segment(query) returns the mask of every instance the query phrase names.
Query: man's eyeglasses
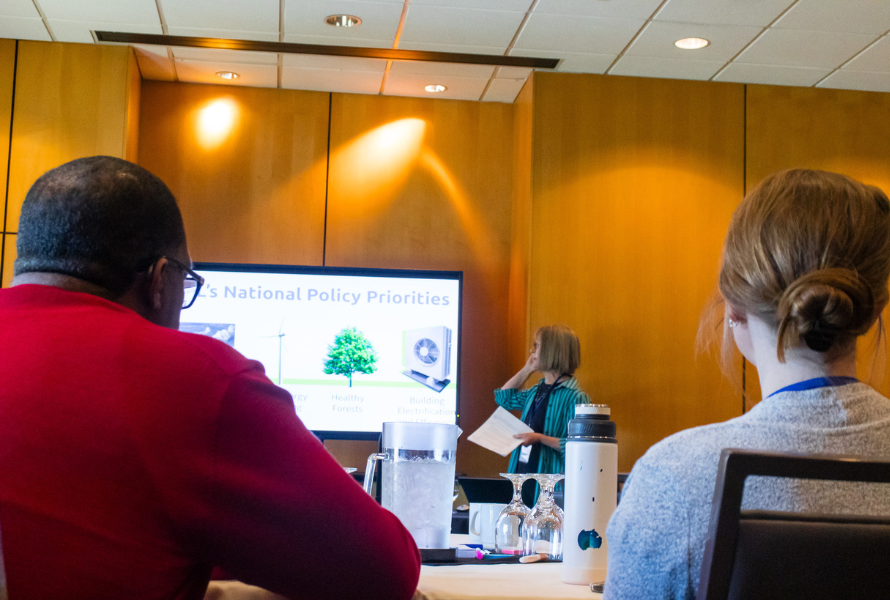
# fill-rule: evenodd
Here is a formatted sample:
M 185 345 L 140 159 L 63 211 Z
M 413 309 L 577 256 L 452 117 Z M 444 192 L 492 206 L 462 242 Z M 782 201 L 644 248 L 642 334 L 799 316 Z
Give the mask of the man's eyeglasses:
M 192 306 L 197 298 L 201 289 L 205 282 L 204 278 L 199 275 L 188 266 L 177 260 L 168 256 L 162 256 L 150 262 L 147 266 L 136 270 L 141 271 L 147 269 L 151 270 L 160 258 L 165 258 L 168 262 L 180 269 L 186 274 L 183 283 L 184 291 L 183 300 L 181 308 L 186 309 Z
M 185 278 L 183 282 L 184 292 L 182 309 L 186 309 L 192 306 L 197 298 L 205 281 L 204 279 L 188 266 L 177 260 L 167 256 L 165 257 L 168 261 L 182 270 L 185 274 Z

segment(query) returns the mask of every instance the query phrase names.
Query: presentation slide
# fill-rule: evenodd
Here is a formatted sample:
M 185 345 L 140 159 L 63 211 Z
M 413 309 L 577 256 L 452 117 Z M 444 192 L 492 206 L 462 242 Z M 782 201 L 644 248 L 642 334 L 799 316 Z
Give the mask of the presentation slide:
M 262 362 L 269 378 L 292 394 L 298 416 L 313 431 L 379 432 L 384 421 L 451 423 L 456 422 L 460 283 L 458 279 L 224 271 L 207 269 L 197 271 L 207 280 L 195 305 L 182 312 L 180 330 L 211 336 L 232 346 L 247 357 Z

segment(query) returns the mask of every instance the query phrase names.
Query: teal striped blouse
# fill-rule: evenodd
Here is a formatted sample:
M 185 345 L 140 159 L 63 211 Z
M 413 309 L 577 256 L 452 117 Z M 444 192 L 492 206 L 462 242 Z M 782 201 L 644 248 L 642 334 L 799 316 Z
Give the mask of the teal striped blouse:
M 537 473 L 565 473 L 565 449 L 568 421 L 574 417 L 574 405 L 592 402 L 587 394 L 580 390 L 576 379 L 573 377 L 558 384 L 551 393 L 546 411 L 543 434 L 560 440 L 560 451 L 541 443 Z M 522 410 L 522 419 L 524 420 L 534 400 L 538 386 L 545 380 L 541 379 L 536 385 L 524 390 L 514 389 L 495 389 L 495 402 L 508 410 Z M 521 445 L 511 455 L 508 471 L 513 473 L 517 470 Z

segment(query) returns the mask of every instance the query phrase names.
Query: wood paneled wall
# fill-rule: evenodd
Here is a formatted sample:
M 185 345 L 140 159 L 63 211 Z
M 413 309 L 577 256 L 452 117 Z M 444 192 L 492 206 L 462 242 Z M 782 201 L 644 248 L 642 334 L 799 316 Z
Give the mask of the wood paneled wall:
M 333 94 L 331 118 L 331 148 L 325 264 L 332 266 L 456 270 L 464 271 L 460 371 L 461 425 L 465 433 L 458 443 L 458 471 L 487 476 L 506 466 L 506 460 L 465 440 L 496 408 L 492 392 L 509 377 L 506 361 L 502 358 L 507 348 L 507 318 L 511 212 L 513 111 L 510 105 L 361 95 Z
M 125 158 L 129 137 L 137 133 L 128 127 L 128 112 L 138 107 L 131 102 L 131 94 L 138 94 L 140 90 L 130 88 L 138 80 L 131 78 L 129 71 L 137 66 L 128 47 L 20 41 L 16 70 L 14 119 L 12 133 L 9 185 L 9 203 L 6 219 L 7 229 L 15 227 L 25 194 L 36 179 L 47 170 L 76 158 L 100 154 Z
M 695 337 L 702 311 L 714 291 L 722 242 L 731 215 L 742 196 L 744 177 L 744 89 L 742 85 L 600 76 L 536 73 L 534 83 L 534 128 L 532 166 L 533 213 L 530 282 L 530 332 L 548 323 L 564 323 L 576 330 L 582 342 L 582 366 L 576 375 L 594 402 L 609 404 L 618 427 L 620 470 L 627 470 L 651 444 L 678 430 L 741 415 L 740 395 L 724 378 L 715 360 L 695 354 Z
M 579 380 L 595 401 L 611 405 L 619 430 L 620 468 L 625 471 L 652 443 L 680 429 L 741 414 L 741 392 L 720 371 L 714 357 L 695 354 L 695 337 L 702 311 L 714 291 L 721 247 L 729 218 L 744 191 L 772 171 L 795 166 L 837 170 L 890 190 L 890 94 L 537 72 L 512 105 L 258 89 L 140 81 L 132 52 L 122 47 L 19 42 L 0 41 L 0 169 L 7 184 L 0 281 L 9 284 L 18 214 L 25 191 L 42 172 L 73 158 L 101 153 L 136 159 L 165 180 L 180 199 L 195 260 L 460 270 L 465 272 L 462 371 L 462 424 L 468 434 L 493 411 L 492 389 L 502 384 L 524 361 L 533 331 L 542 324 L 564 322 L 579 332 L 584 350 Z M 194 133 L 203 108 L 222 97 L 236 109 L 229 134 L 199 140 Z M 460 443 L 458 470 L 493 477 L 507 461 L 466 442 Z M 328 443 L 342 463 L 360 467 L 373 444 Z M 748 408 L 759 398 L 754 368 L 747 369 Z M 874 383 L 888 394 L 887 377 Z
M 469 434 L 495 409 L 492 390 L 508 378 L 507 364 L 499 358 L 507 346 L 506 335 L 511 212 L 513 111 L 510 105 L 403 98 L 144 82 L 139 162 L 167 182 L 180 201 L 193 260 L 390 268 L 456 270 L 464 271 L 464 302 L 461 368 L 462 425 Z M 239 116 L 229 135 L 210 148 L 194 135 L 200 111 L 221 99 L 231 104 Z M 505 467 L 507 460 L 465 442 L 460 443 L 458 470 L 476 474 L 489 474 Z M 376 444 L 328 441 L 327 446 L 344 465 L 361 467 Z
M 749 190 L 770 173 L 789 168 L 806 168 L 836 171 L 877 186 L 890 194 L 890 94 L 858 91 L 749 85 L 747 89 L 747 157 L 746 182 Z M 886 395 L 890 395 L 890 374 L 887 370 L 886 336 L 876 348 L 875 330 L 859 342 L 859 378 L 870 383 Z M 759 399 L 755 368 L 751 367 L 749 381 L 751 390 L 749 406 Z M 890 310 L 885 310 L 884 321 L 890 324 Z
M 9 155 L 9 171 L 4 225 L 7 241 L 15 238 L 8 233 L 17 231 L 18 218 L 26 192 L 37 178 L 48 170 L 73 159 L 100 154 L 135 159 L 139 103 L 138 98 L 141 81 L 133 52 L 129 47 L 19 41 L 15 67 L 15 92 Z M 4 244 L 4 265 L 12 265 L 15 242 Z M 10 269 L 4 268 L 2 284 L 7 285 L 11 277 Z
M 513 175 L 514 179 L 511 224 L 511 240 L 508 321 L 508 363 L 511 371 L 517 372 L 527 360 L 532 341 L 529 329 L 529 276 L 531 249 L 533 199 L 532 194 L 532 170 L 534 129 L 534 80 L 530 77 L 514 102 Z
M 7 192 L 8 174 L 8 166 L 13 100 L 16 46 L 16 40 L 0 39 L 0 183 L 3 187 L 3 212 L 6 212 L 8 200 Z M 12 274 L 11 268 L 6 270 L 5 249 L 8 241 L 14 248 L 15 234 L 8 234 L 5 219 L 0 222 L 0 287 L 7 286 Z
M 143 85 L 139 154 L 139 163 L 163 179 L 180 201 L 192 258 L 197 261 L 321 265 L 323 260 L 329 93 L 145 81 Z

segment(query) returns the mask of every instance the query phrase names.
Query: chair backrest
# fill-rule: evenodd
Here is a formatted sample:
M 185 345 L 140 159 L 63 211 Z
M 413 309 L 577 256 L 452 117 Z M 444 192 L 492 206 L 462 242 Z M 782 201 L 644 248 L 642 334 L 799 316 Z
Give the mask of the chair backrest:
M 721 454 L 697 599 L 705 600 L 780 598 L 785 599 L 844 596 L 859 598 L 890 598 L 890 577 L 887 570 L 890 559 L 890 518 L 857 517 L 740 510 L 746 477 L 751 475 L 804 479 L 882 483 L 890 483 L 890 461 L 837 456 L 758 453 L 739 449 L 725 449 Z

